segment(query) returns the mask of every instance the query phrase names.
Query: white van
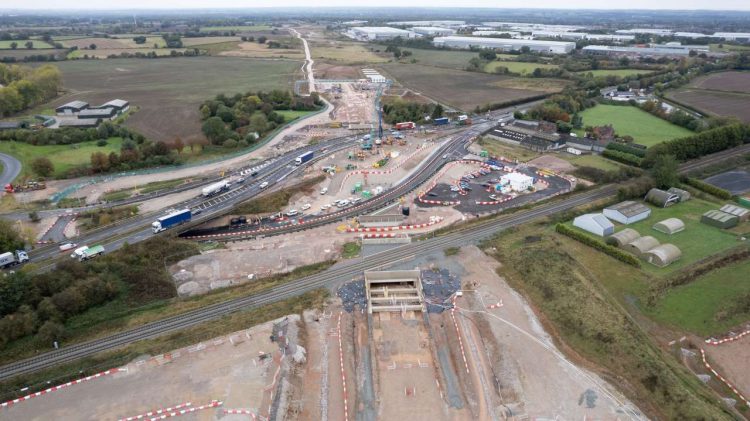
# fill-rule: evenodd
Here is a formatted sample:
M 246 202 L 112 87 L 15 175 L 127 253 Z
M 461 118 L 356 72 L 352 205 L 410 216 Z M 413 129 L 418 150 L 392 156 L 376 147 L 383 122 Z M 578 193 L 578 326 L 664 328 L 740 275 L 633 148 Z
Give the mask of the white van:
M 259 185 L 260 189 L 265 189 L 267 186 L 268 188 L 269 182 L 265 181 Z

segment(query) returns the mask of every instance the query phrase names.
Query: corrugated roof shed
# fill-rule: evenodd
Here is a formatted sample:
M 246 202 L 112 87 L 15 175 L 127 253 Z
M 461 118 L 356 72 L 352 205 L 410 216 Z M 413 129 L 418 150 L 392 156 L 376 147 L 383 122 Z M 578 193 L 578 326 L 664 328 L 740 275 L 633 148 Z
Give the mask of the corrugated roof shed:
M 646 252 L 659 245 L 659 241 L 655 238 L 651 236 L 642 236 L 624 246 L 625 249 L 637 255 L 642 255 Z
M 615 245 L 621 247 L 635 240 L 640 237 L 640 232 L 630 228 L 626 228 L 613 234 L 607 238 L 607 243 Z
M 750 216 L 750 210 L 742 207 L 731 204 L 726 204 L 720 208 L 720 212 L 721 211 L 728 214 L 733 215 L 738 217 L 740 221 L 746 221 Z
M 719 210 L 710 210 L 702 215 L 701 222 L 712 226 L 720 228 L 725 229 L 731 228 L 735 226 L 739 223 L 739 217 L 723 212 Z
M 680 249 L 673 244 L 665 243 L 653 248 L 645 253 L 645 256 L 648 262 L 660 267 L 664 267 L 672 263 L 680 258 L 682 253 Z
M 677 218 L 669 218 L 659 222 L 652 227 L 657 231 L 667 234 L 674 234 L 681 231 L 685 230 L 685 225 L 683 221 Z

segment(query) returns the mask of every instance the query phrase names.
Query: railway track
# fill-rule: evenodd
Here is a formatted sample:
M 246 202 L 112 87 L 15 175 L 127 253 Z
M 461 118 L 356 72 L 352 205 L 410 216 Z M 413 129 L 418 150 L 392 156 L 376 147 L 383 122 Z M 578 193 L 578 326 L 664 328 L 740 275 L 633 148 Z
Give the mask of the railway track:
M 318 288 L 334 285 L 360 276 L 363 271 L 387 267 L 393 263 L 420 255 L 434 253 L 449 247 L 457 247 L 474 243 L 506 229 L 599 200 L 613 197 L 617 191 L 617 185 L 607 185 L 596 189 L 574 195 L 558 201 L 544 204 L 529 210 L 484 221 L 442 236 L 404 245 L 369 256 L 367 260 L 348 261 L 334 266 L 326 271 L 275 287 L 255 295 L 233 299 L 170 317 L 106 337 L 72 345 L 0 367 L 0 380 L 69 362 L 107 350 L 113 349 L 137 341 L 151 338 L 207 322 L 238 311 L 250 309 L 302 294 Z M 700 160 L 686 163 L 681 166 L 681 173 L 717 163 L 734 154 L 750 151 L 750 144 L 735 149 L 718 153 Z

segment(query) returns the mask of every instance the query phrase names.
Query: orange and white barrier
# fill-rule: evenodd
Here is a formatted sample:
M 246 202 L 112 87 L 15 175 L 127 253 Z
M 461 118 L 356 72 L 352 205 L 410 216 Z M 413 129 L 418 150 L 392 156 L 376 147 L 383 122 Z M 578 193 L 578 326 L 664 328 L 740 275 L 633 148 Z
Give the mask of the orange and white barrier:
M 348 421 L 348 397 L 346 383 L 346 377 L 345 372 L 342 341 L 341 328 L 341 317 L 343 312 L 340 312 L 338 319 L 337 326 L 339 352 L 343 391 L 344 416 L 344 420 Z
M 231 414 L 242 415 L 249 415 L 251 416 L 253 420 L 257 420 L 257 416 L 256 413 L 250 410 L 246 409 L 225 409 L 223 414 L 233 415 Z
M 750 335 L 750 330 L 746 330 L 742 332 L 733 336 L 728 336 L 724 338 L 720 339 L 709 338 L 705 340 L 705 343 L 709 345 L 720 345 L 726 343 L 735 341 L 740 339 L 745 336 Z
M 223 405 L 223 402 L 215 400 L 213 400 L 209 403 L 195 407 L 191 407 L 184 409 L 177 410 L 161 414 L 155 417 L 148 418 L 149 421 L 157 421 L 162 419 L 180 416 L 193 413 L 199 411 L 203 410 L 217 407 Z
M 127 371 L 126 369 L 118 368 L 108 370 L 89 376 L 75 380 L 66 383 L 51 387 L 35 393 L 29 394 L 25 396 L 4 402 L 0 406 L 1 407 L 6 408 L 11 406 L 37 397 L 82 383 L 97 379 L 105 376 L 114 374 L 123 371 Z
M 722 376 L 715 370 L 711 366 L 707 361 L 704 350 L 700 349 L 702 360 L 705 367 L 715 376 L 728 387 L 737 395 L 739 399 L 743 401 L 745 405 L 750 406 L 750 401 L 730 382 Z
M 378 227 L 356 228 L 347 228 L 346 232 L 382 232 L 399 231 L 417 229 L 428 227 L 436 224 L 442 221 L 444 219 L 441 217 L 431 217 L 429 222 L 423 223 L 422 224 L 406 225 L 387 227 Z
M 129 421 L 145 419 L 162 414 L 169 413 L 188 407 L 192 406 L 192 402 L 186 402 L 167 408 L 163 408 L 134 416 L 124 417 L 126 418 L 120 418 L 119 421 Z

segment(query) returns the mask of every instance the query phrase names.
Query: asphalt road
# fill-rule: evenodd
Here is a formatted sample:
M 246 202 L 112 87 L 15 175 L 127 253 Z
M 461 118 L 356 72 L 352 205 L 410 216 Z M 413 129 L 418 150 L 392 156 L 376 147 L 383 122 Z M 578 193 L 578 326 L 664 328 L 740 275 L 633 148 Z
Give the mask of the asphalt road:
M 22 167 L 21 162 L 12 156 L 0 153 L 0 161 L 2 164 L 2 172 L 0 175 L 0 187 L 4 187 L 5 185 L 10 183 L 17 177 L 20 172 Z
M 69 362 L 107 350 L 118 348 L 136 341 L 151 338 L 222 317 L 237 311 L 250 309 L 302 294 L 317 288 L 336 285 L 361 275 L 364 270 L 384 269 L 397 262 L 440 251 L 448 247 L 458 247 L 477 242 L 506 229 L 526 223 L 589 203 L 616 195 L 617 185 L 607 185 L 596 189 L 576 194 L 558 201 L 543 204 L 535 208 L 496 218 L 442 236 L 408 244 L 372 255 L 365 259 L 356 259 L 343 262 L 326 271 L 275 287 L 261 293 L 215 304 L 150 323 L 109 336 L 65 347 L 0 367 L 0 380 Z M 683 172 L 720 162 L 728 156 L 749 151 L 750 144 L 728 151 L 721 152 L 680 166 Z

